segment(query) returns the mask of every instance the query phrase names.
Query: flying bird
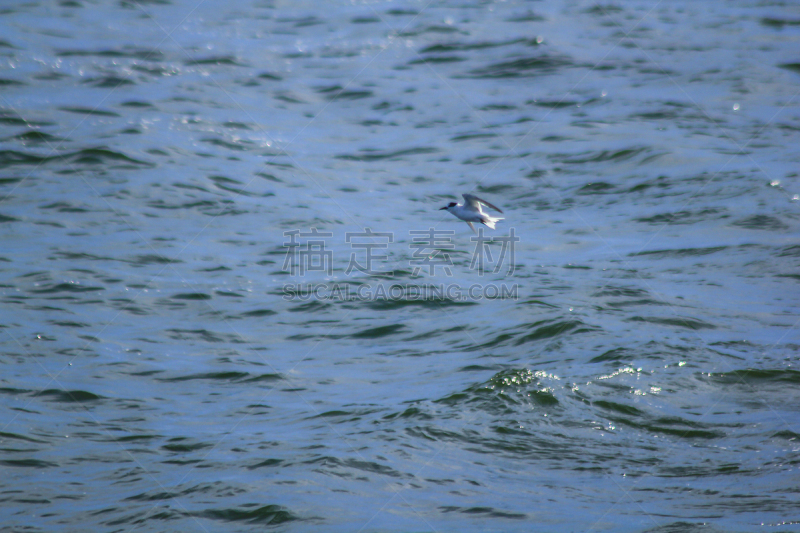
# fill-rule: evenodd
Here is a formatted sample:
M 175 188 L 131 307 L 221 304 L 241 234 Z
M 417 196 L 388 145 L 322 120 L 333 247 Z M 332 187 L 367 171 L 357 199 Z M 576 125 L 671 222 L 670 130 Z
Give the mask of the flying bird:
M 463 194 L 464 204 L 458 204 L 455 202 L 451 202 L 446 206 L 439 209 L 446 210 L 458 218 L 467 222 L 473 232 L 477 233 L 472 222 L 478 222 L 483 224 L 491 229 L 495 229 L 495 223 L 504 218 L 500 217 L 492 217 L 482 211 L 481 204 L 502 213 L 500 209 L 488 202 L 471 194 Z

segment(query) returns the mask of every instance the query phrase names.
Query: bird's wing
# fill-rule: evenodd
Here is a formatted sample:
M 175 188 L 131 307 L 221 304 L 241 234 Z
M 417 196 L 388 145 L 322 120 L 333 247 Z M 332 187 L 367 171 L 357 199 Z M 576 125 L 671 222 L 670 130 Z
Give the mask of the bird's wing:
M 478 210 L 480 210 L 479 204 L 483 204 L 490 208 L 502 213 L 502 210 L 488 202 L 471 194 L 466 194 L 466 193 L 462 195 L 466 203 Z
M 468 221 L 467 222 L 467 223 L 472 230 L 473 232 L 477 234 L 477 231 L 476 231 L 474 226 L 473 226 L 472 222 Z

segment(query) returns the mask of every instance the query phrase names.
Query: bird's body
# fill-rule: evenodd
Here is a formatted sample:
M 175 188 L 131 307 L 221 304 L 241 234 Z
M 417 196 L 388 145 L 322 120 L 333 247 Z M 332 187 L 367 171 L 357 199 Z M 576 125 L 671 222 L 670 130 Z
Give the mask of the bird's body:
M 482 211 L 481 204 L 502 213 L 502 210 L 491 204 L 471 194 L 463 194 L 464 204 L 459 204 L 452 202 L 447 206 L 440 208 L 440 210 L 446 210 L 458 218 L 465 221 L 473 231 L 477 233 L 473 225 L 473 222 L 481 223 L 494 230 L 496 222 L 504 219 L 501 217 L 492 217 Z

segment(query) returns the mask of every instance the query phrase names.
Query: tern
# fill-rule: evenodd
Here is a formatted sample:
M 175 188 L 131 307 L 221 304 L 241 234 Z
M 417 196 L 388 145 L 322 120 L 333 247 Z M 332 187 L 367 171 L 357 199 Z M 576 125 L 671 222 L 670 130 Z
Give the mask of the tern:
M 490 216 L 482 211 L 481 204 L 502 213 L 500 209 L 488 202 L 471 194 L 463 194 L 464 204 L 458 204 L 455 202 L 451 202 L 446 206 L 439 209 L 446 210 L 458 218 L 465 221 L 476 234 L 477 232 L 472 223 L 477 222 L 484 224 L 491 229 L 495 229 L 495 223 L 504 218 Z

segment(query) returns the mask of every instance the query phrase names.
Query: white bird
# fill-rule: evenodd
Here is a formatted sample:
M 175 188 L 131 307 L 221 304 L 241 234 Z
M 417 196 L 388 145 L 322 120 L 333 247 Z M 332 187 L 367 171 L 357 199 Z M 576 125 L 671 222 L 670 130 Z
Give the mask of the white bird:
M 463 194 L 464 204 L 458 204 L 455 202 L 451 202 L 446 206 L 439 209 L 446 210 L 458 218 L 467 222 L 473 232 L 477 233 L 472 223 L 477 222 L 484 224 L 491 229 L 495 229 L 495 223 L 504 218 L 490 216 L 482 211 L 481 204 L 502 213 L 500 209 L 488 202 L 471 194 Z

